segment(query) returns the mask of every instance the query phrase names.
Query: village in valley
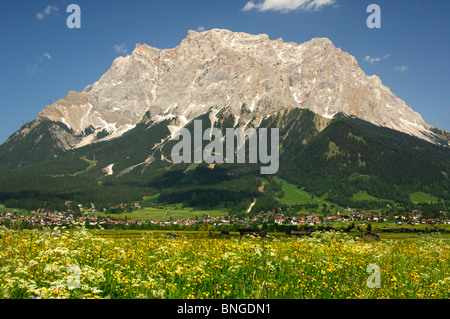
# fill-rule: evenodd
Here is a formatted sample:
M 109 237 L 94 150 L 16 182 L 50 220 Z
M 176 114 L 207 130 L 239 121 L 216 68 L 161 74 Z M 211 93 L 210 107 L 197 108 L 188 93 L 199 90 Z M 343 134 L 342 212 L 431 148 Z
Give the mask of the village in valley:
M 441 211 L 440 218 L 425 218 L 419 210 L 408 213 L 384 214 L 380 212 L 362 212 L 348 208 L 345 212 L 326 216 L 312 213 L 301 213 L 293 216 L 285 214 L 281 210 L 261 211 L 259 213 L 236 216 L 226 213 L 219 216 L 212 216 L 206 211 L 200 216 L 175 219 L 171 217 L 154 219 L 148 214 L 148 218 L 144 219 L 133 217 L 133 210 L 129 210 L 124 219 L 115 214 L 108 214 L 104 212 L 99 212 L 94 208 L 84 209 L 81 204 L 71 206 L 77 208 L 64 211 L 51 211 L 43 209 L 37 209 L 24 214 L 22 210 L 0 209 L 0 224 L 12 228 L 40 228 L 60 226 L 67 228 L 78 226 L 97 229 L 131 229 L 150 230 L 154 229 L 167 230 L 233 230 L 249 228 L 254 228 L 277 232 L 291 231 L 298 229 L 313 229 L 317 230 L 340 229 L 347 231 L 371 230 L 375 232 L 450 232 L 450 220 L 446 211 Z M 132 208 L 141 209 L 140 205 L 136 202 Z M 126 208 L 128 204 L 122 204 L 119 208 Z

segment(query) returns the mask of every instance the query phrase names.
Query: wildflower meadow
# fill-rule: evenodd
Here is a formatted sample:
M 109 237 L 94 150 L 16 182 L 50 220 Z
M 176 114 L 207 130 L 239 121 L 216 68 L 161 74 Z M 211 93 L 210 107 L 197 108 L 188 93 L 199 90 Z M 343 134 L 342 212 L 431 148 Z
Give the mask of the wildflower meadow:
M 318 232 L 309 237 L 299 239 L 289 236 L 245 237 L 208 237 L 206 233 L 168 238 L 166 234 L 146 232 L 135 236 L 102 236 L 102 231 L 49 229 L 45 231 L 39 230 L 15 230 L 0 228 L 0 298 L 7 299 L 59 298 L 68 299 L 95 298 L 100 299 L 201 299 L 367 299 L 378 298 L 401 299 L 448 299 L 450 294 L 450 244 L 439 238 L 392 240 L 382 240 L 378 242 L 367 242 L 344 233 L 336 232 Z M 367 270 L 369 265 L 376 265 L 379 269 L 378 287 L 369 284 L 374 274 Z

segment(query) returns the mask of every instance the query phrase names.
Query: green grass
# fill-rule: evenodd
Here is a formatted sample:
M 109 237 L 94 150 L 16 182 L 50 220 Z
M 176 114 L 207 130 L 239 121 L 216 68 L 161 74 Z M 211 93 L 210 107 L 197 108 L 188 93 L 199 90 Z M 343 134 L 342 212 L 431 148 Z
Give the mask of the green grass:
M 440 199 L 436 197 L 425 193 L 423 192 L 416 192 L 410 194 L 410 200 L 415 204 L 419 203 L 420 202 L 433 203 L 437 203 L 439 200 Z
M 275 178 L 276 183 L 282 183 L 282 190 L 285 196 L 279 199 L 282 204 L 288 204 L 293 205 L 297 204 L 301 205 L 306 204 L 312 204 L 314 203 L 321 204 L 317 198 L 313 198 L 310 194 L 303 190 L 299 189 L 296 185 L 288 183 L 288 182 L 279 178 Z
M 372 230 L 381 234 L 387 234 L 381 231 L 386 228 L 389 232 L 400 231 L 403 229 L 408 229 L 412 231 L 419 232 L 427 233 L 427 236 L 429 236 L 429 231 L 434 232 L 433 228 L 436 225 L 425 224 L 420 224 L 415 226 L 405 223 L 403 223 L 400 225 L 395 224 L 393 221 L 383 222 L 356 221 L 352 222 L 345 222 L 333 223 L 333 226 L 338 227 L 345 227 L 353 223 L 357 226 L 361 226 L 361 229 L 366 230 L 368 224 L 371 224 Z M 450 232 L 450 225 L 446 224 L 436 224 L 437 227 L 441 228 L 445 230 L 444 232 Z M 411 236 L 418 236 L 418 233 L 399 233 Z M 450 233 L 446 233 L 442 235 L 450 237 Z
M 199 164 L 197 163 L 193 163 L 183 172 L 185 173 L 191 170 L 195 170 L 197 168 Z
M 349 132 L 348 136 L 355 139 L 356 140 L 365 144 L 365 140 L 362 137 L 355 135 L 351 132 Z
M 94 160 L 90 160 L 85 157 L 87 156 L 83 156 L 79 158 L 85 161 L 89 164 L 87 168 L 84 170 L 77 172 L 74 173 L 70 175 L 74 177 L 87 172 L 96 167 L 97 163 L 98 162 Z
M 352 180 L 357 180 L 359 179 L 363 181 L 368 181 L 372 178 L 368 175 L 364 175 L 357 173 L 353 173 L 350 177 L 349 179 Z
M 0 213 L 12 213 L 10 214 L 18 213 L 16 214 L 20 216 L 20 215 L 27 216 L 29 215 L 29 211 L 28 211 L 24 209 L 16 208 L 12 208 L 6 207 L 2 204 L 0 204 Z
M 215 217 L 229 214 L 222 208 L 218 207 L 214 209 L 204 210 L 193 208 L 178 208 L 175 206 L 170 206 L 166 208 L 158 208 L 146 207 L 136 210 L 132 212 L 126 212 L 119 214 L 98 214 L 98 216 L 110 216 L 119 219 L 125 219 L 125 217 L 129 220 L 147 220 L 164 221 L 171 217 L 174 220 L 191 218 L 194 219 L 197 217 L 200 218 L 205 214 L 210 215 Z
M 339 147 L 334 142 L 330 141 L 329 145 L 329 149 L 326 155 L 328 159 L 330 158 L 338 155 L 342 153 L 339 151 Z
M 367 193 L 367 191 L 359 191 L 359 192 L 354 194 L 353 196 L 353 200 L 357 201 L 370 200 L 374 201 L 378 201 L 382 200 L 378 198 Z
M 157 202 L 158 199 L 160 195 L 160 193 L 157 193 L 157 194 L 150 196 L 144 196 L 143 200 L 146 202 Z
M 275 178 L 275 181 L 282 184 L 282 190 L 284 193 L 284 198 L 277 198 L 282 204 L 293 205 L 317 204 L 320 206 L 324 204 L 330 206 L 334 204 L 326 200 L 326 195 L 320 196 L 322 197 L 313 196 L 308 192 L 298 188 L 295 184 L 291 184 L 284 180 L 279 178 Z M 345 209 L 341 207 L 335 207 L 342 212 Z

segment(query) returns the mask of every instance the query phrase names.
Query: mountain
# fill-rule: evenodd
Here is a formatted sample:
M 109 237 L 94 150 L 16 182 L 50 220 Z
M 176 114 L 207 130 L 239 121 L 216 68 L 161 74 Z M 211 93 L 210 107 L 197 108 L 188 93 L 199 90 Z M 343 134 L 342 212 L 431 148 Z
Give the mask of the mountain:
M 80 92 L 70 91 L 66 97 L 44 108 L 36 119 L 20 128 L 0 148 L 0 200 L 64 200 L 74 198 L 105 203 L 138 200 L 147 194 L 158 192 L 166 202 L 178 201 L 195 204 L 223 201 L 239 202 L 260 195 L 259 165 L 225 164 L 212 167 L 206 165 L 172 164 L 169 151 L 177 141 L 171 139 L 182 126 L 193 131 L 193 119 L 202 120 L 204 128 L 264 127 L 280 129 L 280 169 L 278 175 L 290 182 L 317 194 L 326 194 L 337 202 L 349 201 L 353 192 L 364 189 L 376 197 L 406 202 L 408 191 L 422 190 L 448 199 L 449 149 L 450 133 L 426 124 L 420 115 L 412 110 L 375 76 L 367 76 L 359 67 L 355 58 L 336 47 L 327 38 L 319 38 L 300 44 L 269 40 L 268 35 L 253 35 L 216 29 L 203 32 L 190 31 L 177 48 L 163 50 L 138 44 L 131 55 L 115 59 L 110 69 L 97 81 Z
M 449 134 L 427 125 L 419 114 L 412 110 L 386 87 L 377 76 L 367 76 L 359 67 L 355 58 L 335 47 L 329 39 L 317 38 L 302 44 L 286 43 L 279 39 L 275 41 L 269 39 L 267 35 L 252 35 L 225 30 L 215 29 L 200 33 L 191 30 L 177 48 L 163 50 L 138 44 L 132 54 L 116 59 L 109 70 L 95 83 L 86 87 L 82 92 L 70 91 L 66 97 L 43 109 L 36 120 L 38 123 L 48 120 L 64 124 L 71 134 L 70 138 L 63 132 L 57 138 L 64 149 L 80 147 L 98 140 L 116 137 L 131 129 L 149 112 L 152 120 L 157 121 L 169 118 L 175 119 L 173 125 L 174 129 L 207 112 L 212 105 L 219 110 L 224 108 L 245 123 L 253 116 L 259 119 L 288 107 L 305 108 L 330 119 L 339 112 L 356 116 L 374 124 L 398 130 L 437 143 L 448 145 Z M 248 112 L 247 116 L 241 113 L 243 104 Z
M 71 200 L 86 204 L 93 203 L 98 207 L 108 207 L 112 204 L 139 201 L 145 196 L 160 194 L 159 200 L 166 203 L 183 203 L 187 206 L 197 206 L 206 209 L 222 203 L 232 203 L 232 208 L 246 210 L 253 198 L 266 198 L 273 195 L 267 185 L 261 193 L 262 180 L 260 170 L 260 164 L 224 164 L 220 165 L 196 164 L 172 164 L 170 158 L 170 152 L 177 141 L 169 140 L 171 119 L 155 122 L 148 118 L 137 124 L 135 128 L 114 139 L 99 142 L 64 152 L 50 160 L 32 163 L 16 168 L 0 170 L 0 200 L 12 207 L 36 208 L 46 204 L 53 209 L 64 209 L 63 201 Z M 280 127 L 280 169 L 276 175 L 316 196 L 326 196 L 328 200 L 341 206 L 360 207 L 385 207 L 387 203 L 398 203 L 410 207 L 409 193 L 421 191 L 449 202 L 450 149 L 433 144 L 413 136 L 390 129 L 381 127 L 360 119 L 340 113 L 330 120 L 305 109 L 287 108 L 280 112 L 267 117 L 261 123 L 261 127 Z M 223 110 L 215 115 L 215 126 L 223 131 L 234 124 L 234 118 Z M 353 195 L 359 192 L 365 192 L 381 201 L 359 203 L 354 201 Z M 210 112 L 197 118 L 206 127 L 211 124 Z M 185 127 L 193 133 L 195 125 L 191 121 Z

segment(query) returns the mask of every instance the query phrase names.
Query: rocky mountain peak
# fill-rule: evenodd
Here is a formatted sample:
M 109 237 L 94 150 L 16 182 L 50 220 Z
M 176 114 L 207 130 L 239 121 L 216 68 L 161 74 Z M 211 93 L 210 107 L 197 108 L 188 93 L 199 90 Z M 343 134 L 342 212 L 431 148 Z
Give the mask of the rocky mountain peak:
M 263 118 L 287 108 L 306 108 L 326 118 L 331 118 L 339 112 L 355 116 L 381 126 L 389 127 L 434 142 L 435 131 L 415 112 L 385 86 L 377 76 L 367 76 L 360 68 L 354 57 L 338 48 L 327 38 L 316 38 L 304 43 L 285 42 L 281 39 L 271 41 L 266 34 L 255 35 L 218 29 L 201 32 L 190 31 L 180 45 L 171 49 L 159 49 L 143 44 L 137 44 L 132 54 L 115 59 L 110 68 L 98 81 L 88 86 L 80 93 L 71 91 L 65 98 L 45 108 L 38 117 L 63 123 L 80 138 L 75 147 L 82 146 L 103 138 L 114 138 L 133 128 L 146 114 L 154 121 L 172 119 L 171 130 L 183 126 L 193 119 L 205 113 L 222 109 L 235 117 L 236 124 L 247 125 L 251 119 L 256 127 Z

